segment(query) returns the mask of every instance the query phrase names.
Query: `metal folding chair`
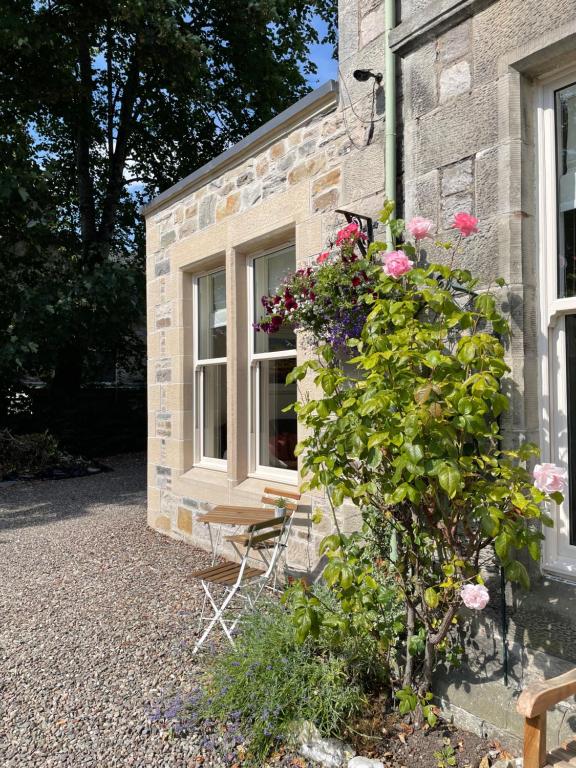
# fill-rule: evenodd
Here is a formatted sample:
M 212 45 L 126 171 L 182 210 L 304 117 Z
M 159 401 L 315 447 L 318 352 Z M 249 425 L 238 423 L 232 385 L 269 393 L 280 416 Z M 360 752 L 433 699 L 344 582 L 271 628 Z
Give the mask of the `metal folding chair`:
M 276 583 L 276 573 L 281 554 L 286 547 L 292 521 L 292 512 L 289 511 L 284 515 L 250 525 L 245 533 L 231 535 L 226 538 L 241 556 L 240 562 L 226 561 L 195 572 L 191 576 L 200 579 L 206 595 L 200 619 L 200 624 L 207 619 L 208 624 L 196 643 L 192 653 L 196 654 L 205 641 L 215 625 L 219 623 L 230 643 L 235 646 L 232 634 L 243 613 L 254 608 L 258 599 L 266 587 L 274 587 Z M 223 588 L 225 596 L 220 605 L 214 591 L 214 587 Z M 204 615 L 207 600 L 215 613 L 206 619 Z M 233 601 L 240 601 L 240 607 L 233 605 Z M 254 560 L 258 560 L 259 568 L 253 565 Z M 244 552 L 239 551 L 241 546 L 245 547 Z M 236 612 L 230 619 L 226 617 Z

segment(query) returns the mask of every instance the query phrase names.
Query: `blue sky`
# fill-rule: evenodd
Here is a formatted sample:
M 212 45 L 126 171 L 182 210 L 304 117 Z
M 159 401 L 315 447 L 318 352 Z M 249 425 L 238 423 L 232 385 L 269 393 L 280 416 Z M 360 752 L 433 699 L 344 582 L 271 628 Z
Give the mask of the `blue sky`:
M 332 45 L 325 45 L 317 44 L 310 47 L 310 57 L 316 64 L 318 68 L 317 74 L 308 78 L 309 85 L 314 88 L 317 87 L 330 79 L 336 79 L 337 75 L 337 61 L 332 58 Z M 318 30 L 320 38 L 324 36 L 326 29 L 325 23 L 318 19 L 315 26 Z

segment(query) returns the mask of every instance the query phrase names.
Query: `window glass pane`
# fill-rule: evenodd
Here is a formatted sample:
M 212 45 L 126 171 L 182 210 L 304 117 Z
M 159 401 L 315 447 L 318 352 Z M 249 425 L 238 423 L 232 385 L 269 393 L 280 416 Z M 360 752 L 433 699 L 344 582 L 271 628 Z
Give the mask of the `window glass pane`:
M 576 296 L 576 83 L 556 93 L 557 164 L 558 190 L 558 296 L 563 297 Z
M 202 434 L 202 453 L 204 457 L 219 459 L 226 459 L 227 441 L 227 416 L 226 393 L 227 382 L 226 371 L 226 364 L 217 364 L 203 366 L 203 395 Z
M 295 270 L 295 248 L 292 246 L 280 251 L 260 257 L 254 260 L 254 322 L 259 322 L 265 314 L 261 301 L 262 297 L 276 293 L 284 277 Z M 284 327 L 279 332 L 269 335 L 262 332 L 255 332 L 255 353 L 261 353 L 296 349 L 296 340 L 294 332 L 290 328 Z
M 297 421 L 295 412 L 283 413 L 283 409 L 297 400 L 297 387 L 296 382 L 286 385 L 286 377 L 296 364 L 295 358 L 285 358 L 259 361 L 259 391 L 260 395 L 259 410 L 259 461 L 259 465 L 293 470 L 297 470 L 297 461 L 294 452 L 297 441 Z
M 222 270 L 198 279 L 198 287 L 199 305 L 198 312 L 198 359 L 209 359 L 226 357 L 226 294 L 225 271 Z

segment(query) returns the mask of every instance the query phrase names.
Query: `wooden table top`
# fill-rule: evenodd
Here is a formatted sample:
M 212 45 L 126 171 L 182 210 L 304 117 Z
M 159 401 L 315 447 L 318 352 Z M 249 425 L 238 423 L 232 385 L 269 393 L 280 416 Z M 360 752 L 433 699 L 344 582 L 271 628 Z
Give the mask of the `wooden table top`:
M 251 508 L 250 507 L 242 508 L 234 507 L 218 506 L 212 510 L 202 514 L 197 517 L 198 522 L 214 524 L 238 526 L 247 526 L 274 519 L 274 514 L 273 510 L 255 507 Z

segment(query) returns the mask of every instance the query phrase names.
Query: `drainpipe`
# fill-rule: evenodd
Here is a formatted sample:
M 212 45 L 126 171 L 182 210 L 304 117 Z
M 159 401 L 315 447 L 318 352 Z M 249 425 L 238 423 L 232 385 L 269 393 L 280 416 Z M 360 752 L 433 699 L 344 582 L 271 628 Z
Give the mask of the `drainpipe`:
M 389 46 L 389 34 L 396 24 L 396 13 L 395 0 L 384 0 L 385 26 L 385 59 L 384 63 L 385 69 L 385 197 L 391 201 L 396 199 L 396 58 Z M 393 529 L 390 540 L 390 559 L 392 563 L 396 563 L 398 559 L 398 544 L 397 533 Z M 390 231 L 387 227 L 386 237 L 389 247 L 393 246 Z M 397 209 L 394 209 L 390 217 L 395 217 Z
M 396 25 L 396 13 L 395 0 L 384 0 L 385 24 L 385 148 L 385 195 L 388 200 L 396 200 L 396 58 L 389 46 L 389 34 Z M 397 211 L 393 210 L 391 217 L 395 217 Z

